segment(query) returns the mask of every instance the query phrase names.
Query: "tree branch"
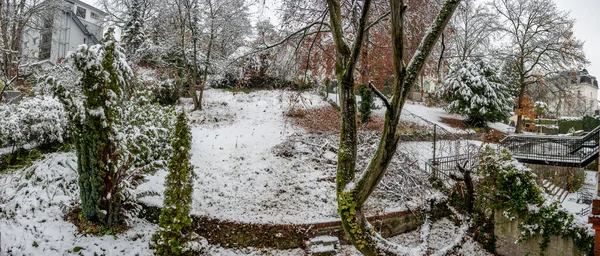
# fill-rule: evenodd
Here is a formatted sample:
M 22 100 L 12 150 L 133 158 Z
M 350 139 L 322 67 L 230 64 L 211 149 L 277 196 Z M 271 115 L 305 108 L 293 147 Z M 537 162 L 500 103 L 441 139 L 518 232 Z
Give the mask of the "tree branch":
M 389 111 L 392 111 L 392 107 L 389 101 L 386 96 L 381 93 L 373 84 L 372 81 L 369 81 L 368 84 L 369 87 L 376 95 L 378 97 L 382 100 L 386 107 Z

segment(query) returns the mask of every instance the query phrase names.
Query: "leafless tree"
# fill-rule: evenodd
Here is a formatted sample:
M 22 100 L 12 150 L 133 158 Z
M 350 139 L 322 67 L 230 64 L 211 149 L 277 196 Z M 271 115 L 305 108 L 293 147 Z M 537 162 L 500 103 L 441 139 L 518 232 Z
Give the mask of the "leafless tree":
M 422 39 L 408 64 L 404 63 L 403 58 L 405 51 L 404 17 L 407 7 L 403 1 L 390 0 L 390 6 L 392 50 L 394 68 L 393 97 L 390 104 L 386 97 L 381 97 L 388 107 L 386 111 L 383 131 L 376 154 L 371 160 L 366 170 L 357 177 L 356 163 L 357 157 L 358 137 L 356 97 L 354 93 L 354 75 L 356 63 L 360 53 L 369 18 L 369 12 L 372 4 L 371 0 L 355 1 L 361 13 L 357 16 L 358 24 L 355 34 L 349 35 L 344 29 L 344 21 L 353 21 L 342 18 L 341 1 L 337 0 L 327 0 L 332 36 L 335 44 L 336 60 L 335 68 L 339 84 L 340 107 L 341 113 L 341 128 L 336 181 L 336 191 L 339 211 L 345 233 L 359 250 L 366 255 L 395 254 L 402 253 L 402 248 L 383 239 L 368 222 L 363 211 L 364 204 L 380 182 L 383 177 L 399 143 L 400 136 L 397 132 L 401 111 L 411 88 L 418 78 L 429 55 L 461 0 L 449 0 L 445 1 L 429 29 Z
M 546 75 L 557 71 L 570 69 L 574 63 L 586 61 L 582 50 L 583 43 L 573 37 L 573 30 L 574 20 L 570 18 L 567 12 L 559 11 L 552 0 L 494 0 L 490 4 L 493 10 L 499 14 L 501 25 L 496 27 L 506 41 L 500 52 L 511 65 L 515 66 L 516 84 L 518 88 L 518 98 L 516 104 L 516 110 L 518 117 L 515 132 L 521 133 L 523 124 L 523 117 L 521 108 L 527 88 L 531 85 L 535 84 Z
M 34 17 L 44 11 L 44 8 L 40 8 L 40 4 L 41 0 L 0 0 L 0 52 L 1 56 L 0 61 L 0 99 L 4 92 L 12 83 L 16 82 L 19 76 L 19 66 L 21 62 L 21 50 L 23 33 L 28 27 L 32 25 Z
M 464 0 L 458 8 L 451 22 L 451 27 L 453 34 L 449 40 L 450 49 L 449 54 L 460 61 L 464 61 L 471 57 L 481 57 L 489 52 L 490 43 L 493 39 L 496 20 L 496 15 L 489 10 L 488 6 L 483 4 L 479 4 L 474 0 Z

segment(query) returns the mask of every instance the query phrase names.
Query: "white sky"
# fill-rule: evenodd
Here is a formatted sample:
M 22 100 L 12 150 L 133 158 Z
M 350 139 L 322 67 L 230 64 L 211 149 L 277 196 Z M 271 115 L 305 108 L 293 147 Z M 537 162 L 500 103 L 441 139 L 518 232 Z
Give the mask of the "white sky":
M 560 10 L 570 11 L 570 17 L 577 19 L 574 28 L 575 37 L 585 42 L 584 49 L 586 56 L 591 63 L 587 68 L 591 75 L 598 77 L 600 77 L 600 49 L 597 47 L 600 42 L 600 1 L 596 0 L 554 0 Z

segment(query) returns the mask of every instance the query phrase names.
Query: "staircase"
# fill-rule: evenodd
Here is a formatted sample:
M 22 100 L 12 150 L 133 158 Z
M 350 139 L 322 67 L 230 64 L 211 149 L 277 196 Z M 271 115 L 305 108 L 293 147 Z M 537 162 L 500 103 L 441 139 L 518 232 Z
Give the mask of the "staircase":
M 585 167 L 593 161 L 598 158 L 598 147 L 600 127 L 582 136 L 559 136 L 537 135 L 511 135 L 502 140 L 501 144 L 511 152 L 514 158 L 523 163 L 558 166 L 569 167 Z
M 567 191 L 555 185 L 552 182 L 545 180 L 542 181 L 542 186 L 546 193 L 550 195 L 554 200 L 559 202 L 561 203 L 565 200 L 568 195 Z

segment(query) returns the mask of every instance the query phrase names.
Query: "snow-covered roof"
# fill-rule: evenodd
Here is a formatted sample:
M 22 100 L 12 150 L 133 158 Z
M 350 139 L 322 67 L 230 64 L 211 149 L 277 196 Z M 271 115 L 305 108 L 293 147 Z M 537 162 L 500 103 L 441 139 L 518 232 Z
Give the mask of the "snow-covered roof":
M 64 0 L 67 2 L 81 6 L 82 6 L 102 16 L 106 16 L 107 14 L 107 13 L 97 8 L 82 1 L 78 0 Z

